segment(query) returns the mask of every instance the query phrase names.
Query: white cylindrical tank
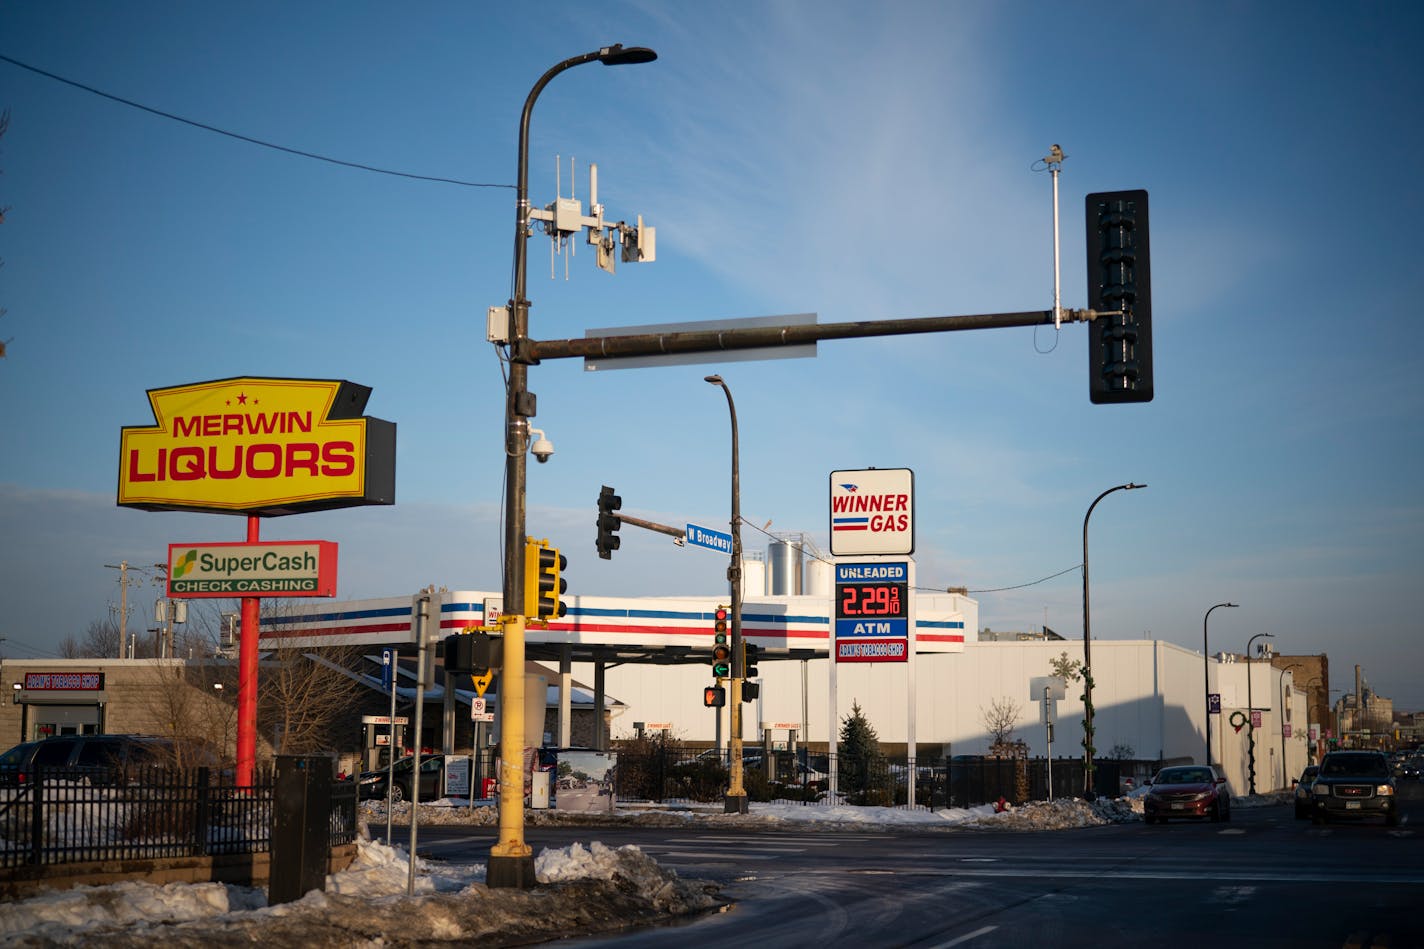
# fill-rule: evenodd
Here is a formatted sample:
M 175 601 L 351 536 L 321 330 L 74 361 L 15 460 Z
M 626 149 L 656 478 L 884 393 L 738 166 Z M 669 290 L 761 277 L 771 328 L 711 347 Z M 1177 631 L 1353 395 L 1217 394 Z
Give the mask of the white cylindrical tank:
M 767 589 L 766 580 L 766 565 L 764 561 L 759 559 L 748 559 L 744 556 L 742 563 L 742 594 L 744 598 L 756 598 L 765 595 Z
M 768 594 L 773 596 L 798 595 L 802 594 L 802 565 L 803 551 L 800 543 L 791 541 L 778 540 L 769 544 L 767 553 L 768 571 Z
M 806 581 L 805 586 L 807 595 L 829 597 L 834 595 L 834 583 L 833 564 L 820 559 L 812 558 L 805 564 Z

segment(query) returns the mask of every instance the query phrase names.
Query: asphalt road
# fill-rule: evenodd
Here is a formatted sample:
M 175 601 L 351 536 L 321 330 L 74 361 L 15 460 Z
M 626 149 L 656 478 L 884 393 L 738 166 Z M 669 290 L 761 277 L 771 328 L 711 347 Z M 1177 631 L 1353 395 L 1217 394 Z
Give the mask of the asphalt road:
M 597 840 L 612 847 L 632 842 L 683 877 L 716 880 L 734 905 L 726 912 L 668 928 L 569 942 L 571 946 L 661 947 L 686 938 L 701 947 L 798 946 L 1030 947 L 1192 946 L 1424 948 L 1424 785 L 1404 788 L 1401 826 L 1389 828 L 1376 821 L 1316 827 L 1294 819 L 1292 807 L 1237 808 L 1229 824 L 1177 822 L 1153 827 L 1138 823 L 1064 831 L 1029 833 L 876 829 L 861 832 L 806 827 L 779 831 L 640 828 L 529 828 L 525 837 L 535 850 Z M 487 828 L 429 827 L 421 830 L 421 853 L 437 859 L 478 859 L 494 840 Z

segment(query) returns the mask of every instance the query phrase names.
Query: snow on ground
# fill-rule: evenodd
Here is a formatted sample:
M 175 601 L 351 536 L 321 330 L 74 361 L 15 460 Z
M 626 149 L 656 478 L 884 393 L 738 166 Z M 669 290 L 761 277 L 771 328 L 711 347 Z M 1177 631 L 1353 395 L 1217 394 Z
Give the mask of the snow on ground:
M 419 942 L 497 940 L 520 934 L 531 941 L 616 929 L 714 909 L 721 904 L 715 884 L 679 878 L 633 846 L 611 848 L 597 842 L 537 852 L 534 866 L 541 886 L 530 890 L 490 889 L 484 885 L 485 864 L 433 864 L 417 858 L 414 896 L 406 896 L 411 867 L 397 832 L 394 847 L 369 839 L 358 840 L 358 857 L 349 869 L 328 877 L 326 889 L 292 903 L 268 906 L 264 889 L 214 883 L 157 885 L 128 883 L 50 891 L 0 908 L 0 940 L 10 947 L 81 946 L 101 939 L 108 949 L 153 945 L 202 947 L 300 943 L 307 947 L 398 946 Z M 700 826 L 814 824 L 869 827 L 913 825 L 928 830 L 1045 831 L 1141 820 L 1141 793 L 1114 800 L 1059 799 L 997 810 L 993 805 L 932 810 L 752 803 L 748 815 L 728 815 L 710 807 L 626 808 L 597 819 L 555 811 L 527 811 L 529 824 L 565 823 L 670 826 L 693 824 Z M 495 824 L 495 808 L 448 799 L 421 806 L 418 824 Z M 384 832 L 384 802 L 365 802 L 361 812 L 373 835 Z M 1232 799 L 1236 809 L 1288 802 L 1289 792 Z M 401 805 L 392 815 L 400 824 L 408 821 L 409 805 Z

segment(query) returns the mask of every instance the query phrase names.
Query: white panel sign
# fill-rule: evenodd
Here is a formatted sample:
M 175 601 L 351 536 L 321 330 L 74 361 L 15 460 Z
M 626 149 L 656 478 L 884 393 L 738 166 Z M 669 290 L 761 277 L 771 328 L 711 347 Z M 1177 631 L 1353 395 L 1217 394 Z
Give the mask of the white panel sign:
M 913 490 L 913 472 L 909 469 L 864 469 L 833 471 L 830 476 L 829 490 L 831 554 L 835 556 L 854 556 L 870 554 L 907 555 L 914 553 Z

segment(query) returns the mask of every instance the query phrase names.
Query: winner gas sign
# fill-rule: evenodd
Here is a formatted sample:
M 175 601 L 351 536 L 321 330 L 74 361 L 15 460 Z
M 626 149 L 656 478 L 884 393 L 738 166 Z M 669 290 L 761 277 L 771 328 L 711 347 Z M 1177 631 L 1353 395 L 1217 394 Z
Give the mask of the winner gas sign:
M 148 391 L 156 424 L 123 428 L 117 504 L 149 510 L 191 510 L 269 516 L 340 507 L 394 503 L 395 423 L 362 416 L 371 389 L 345 381 L 241 377 Z

